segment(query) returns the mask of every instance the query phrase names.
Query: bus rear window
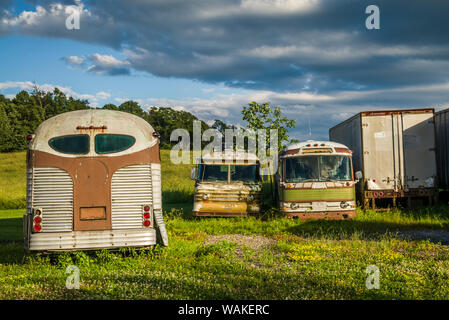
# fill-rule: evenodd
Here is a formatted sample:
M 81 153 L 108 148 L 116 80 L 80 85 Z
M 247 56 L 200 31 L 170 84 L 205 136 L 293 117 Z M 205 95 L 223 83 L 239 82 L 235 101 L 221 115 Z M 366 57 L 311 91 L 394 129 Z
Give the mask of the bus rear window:
M 70 135 L 66 136 L 56 137 L 49 140 L 49 144 L 51 148 L 57 151 L 62 153 L 73 154 L 87 154 L 89 151 L 89 135 Z
M 97 154 L 114 153 L 123 151 L 131 147 L 136 141 L 134 137 L 125 135 L 103 134 L 99 134 L 95 136 L 95 150 Z

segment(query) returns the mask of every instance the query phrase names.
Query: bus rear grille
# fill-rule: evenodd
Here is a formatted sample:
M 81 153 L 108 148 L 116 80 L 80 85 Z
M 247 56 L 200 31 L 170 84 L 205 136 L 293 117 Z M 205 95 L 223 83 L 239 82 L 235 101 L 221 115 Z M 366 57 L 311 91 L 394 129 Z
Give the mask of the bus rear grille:
M 142 228 L 142 205 L 152 205 L 152 188 L 151 169 L 149 164 L 147 165 L 133 165 L 124 167 L 116 171 L 112 177 L 111 184 L 112 218 L 112 229 L 119 229 Z
M 57 232 L 72 231 L 73 219 L 73 184 L 71 176 L 64 170 L 57 168 L 34 168 L 28 172 L 28 179 L 32 176 L 32 181 L 28 180 L 27 186 L 28 199 L 31 199 L 32 207 L 37 208 L 42 208 L 43 212 L 42 232 Z

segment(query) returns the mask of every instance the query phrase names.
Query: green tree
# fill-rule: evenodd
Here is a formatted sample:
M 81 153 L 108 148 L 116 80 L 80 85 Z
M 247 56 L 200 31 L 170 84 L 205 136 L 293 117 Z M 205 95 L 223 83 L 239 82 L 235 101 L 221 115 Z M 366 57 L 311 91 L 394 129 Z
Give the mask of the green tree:
M 211 128 L 216 130 L 222 134 L 224 135 L 226 129 L 233 129 L 237 128 L 233 125 L 229 125 L 222 121 L 223 120 L 215 119 L 213 124 L 212 124 Z
M 103 106 L 102 109 L 113 110 L 118 110 L 118 107 L 116 105 L 112 104 L 107 104 Z
M 137 102 L 133 101 L 127 101 L 123 103 L 118 107 L 118 111 L 127 112 L 138 116 L 142 118 L 144 118 L 146 117 L 146 113 L 140 106 Z
M 166 107 L 151 107 L 148 111 L 147 120 L 160 135 L 161 148 L 169 148 L 178 142 L 170 142 L 170 136 L 173 130 L 178 129 L 186 129 L 189 133 L 192 140 L 193 138 L 193 122 L 199 119 L 187 111 L 180 110 L 176 110 Z M 201 133 L 202 133 L 210 127 L 203 121 L 201 121 Z M 191 145 L 193 142 L 191 139 Z M 206 145 L 204 141 L 203 145 Z
M 6 112 L 6 106 L 4 97 L 0 94 L 0 152 L 9 152 L 15 150 L 14 136 L 14 132 L 9 119 Z
M 285 147 L 284 142 L 292 143 L 298 141 L 295 139 L 289 139 L 288 130 L 295 127 L 296 120 L 292 119 L 289 119 L 283 116 L 281 110 L 278 106 L 272 107 L 269 101 L 258 105 L 258 102 L 251 101 L 248 106 L 244 106 L 241 112 L 243 116 L 242 119 L 247 122 L 248 129 L 257 130 L 261 129 L 266 130 L 267 140 L 267 148 L 270 144 L 269 129 L 274 129 L 278 130 L 278 147 L 280 151 Z

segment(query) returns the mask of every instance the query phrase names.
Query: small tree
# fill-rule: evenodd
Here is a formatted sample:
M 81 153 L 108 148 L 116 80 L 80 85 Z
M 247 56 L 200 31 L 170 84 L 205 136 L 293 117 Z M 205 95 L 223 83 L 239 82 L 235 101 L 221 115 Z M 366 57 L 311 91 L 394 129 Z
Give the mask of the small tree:
M 248 107 L 243 107 L 242 113 L 243 117 L 242 119 L 248 123 L 247 125 L 249 129 L 255 130 L 262 129 L 266 130 L 267 142 L 267 148 L 270 145 L 269 136 L 270 129 L 278 129 L 278 147 L 281 151 L 285 146 L 283 142 L 293 143 L 298 141 L 295 139 L 290 139 L 288 135 L 288 129 L 296 127 L 295 126 L 296 121 L 293 119 L 289 119 L 283 116 L 279 107 L 278 106 L 272 107 L 270 102 L 259 104 L 253 101 L 249 103 Z

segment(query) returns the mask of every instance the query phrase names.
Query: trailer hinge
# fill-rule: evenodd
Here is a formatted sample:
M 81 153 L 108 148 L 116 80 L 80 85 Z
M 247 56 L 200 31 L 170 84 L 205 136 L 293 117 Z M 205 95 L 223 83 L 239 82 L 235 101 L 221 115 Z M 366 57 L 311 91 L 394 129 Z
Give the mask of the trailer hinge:
M 364 151 L 363 154 L 369 154 L 369 151 Z
M 367 127 L 369 125 L 367 123 L 363 123 L 362 125 L 363 127 Z

